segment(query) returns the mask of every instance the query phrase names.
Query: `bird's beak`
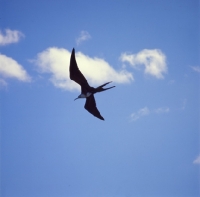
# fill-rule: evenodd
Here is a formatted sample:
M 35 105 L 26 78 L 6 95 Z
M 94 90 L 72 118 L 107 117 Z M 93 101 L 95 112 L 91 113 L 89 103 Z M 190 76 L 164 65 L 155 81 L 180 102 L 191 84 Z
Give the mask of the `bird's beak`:
M 74 99 L 74 101 L 78 99 L 80 97 L 78 97 Z

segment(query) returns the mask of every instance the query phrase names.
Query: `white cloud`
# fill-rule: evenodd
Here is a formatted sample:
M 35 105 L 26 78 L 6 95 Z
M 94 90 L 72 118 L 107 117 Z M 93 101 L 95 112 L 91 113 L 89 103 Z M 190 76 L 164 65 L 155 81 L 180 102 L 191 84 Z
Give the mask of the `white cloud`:
M 87 40 L 91 38 L 90 34 L 86 31 L 81 31 L 79 36 L 76 40 L 77 45 L 78 45 L 82 42 Z
M 136 112 L 131 114 L 131 116 L 130 116 L 132 121 L 135 121 L 141 117 L 144 116 L 148 115 L 150 112 L 150 110 L 146 107 L 145 107 L 141 109 Z
M 53 83 L 55 87 L 61 88 L 67 90 L 80 90 L 80 86 L 73 81 L 69 77 L 69 67 L 71 52 L 65 49 L 61 48 L 57 48 L 49 48 L 42 52 L 38 54 L 34 62 L 37 66 L 39 68 L 39 72 L 44 73 L 49 73 L 51 82 Z M 105 82 L 112 81 L 116 83 L 127 83 L 132 82 L 133 78 L 132 74 L 127 71 L 123 69 L 119 71 L 117 71 L 113 68 L 104 60 L 96 57 L 92 58 L 80 52 L 76 53 L 76 58 L 79 68 L 86 78 L 91 86 L 96 85 L 100 85 Z
M 14 60 L 11 58 L 4 55 L 0 54 L 0 76 L 4 78 L 15 78 L 21 81 L 27 82 L 31 80 L 31 79 L 27 73 L 20 64 L 19 64 Z M 5 86 L 6 84 L 5 80 L 1 79 L 1 84 L 2 82 Z
M 162 107 L 152 110 L 151 110 L 147 107 L 145 107 L 138 110 L 138 111 L 133 113 L 130 115 L 131 121 L 135 121 L 144 116 L 154 113 L 158 114 L 167 113 L 170 111 L 169 107 Z
M 138 69 L 143 65 L 145 66 L 145 71 L 144 69 L 145 74 L 149 74 L 159 79 L 165 78 L 163 74 L 167 73 L 166 57 L 165 56 L 162 52 L 162 51 L 158 49 L 154 49 L 150 50 L 149 49 L 145 49 L 135 54 L 129 54 L 125 53 L 121 54 L 120 60 L 123 62 L 128 62 L 133 68 Z
M 200 66 L 191 66 L 192 69 L 197 72 L 200 73 Z
M 162 113 L 168 113 L 170 111 L 169 107 L 162 107 L 158 108 L 153 111 L 156 111 L 154 112 L 159 114 Z
M 193 162 L 193 164 L 200 164 L 200 154 Z
M 13 43 L 17 43 L 20 39 L 20 38 L 24 36 L 20 31 L 7 29 L 5 31 L 5 36 L 0 30 L 0 45 L 7 45 Z

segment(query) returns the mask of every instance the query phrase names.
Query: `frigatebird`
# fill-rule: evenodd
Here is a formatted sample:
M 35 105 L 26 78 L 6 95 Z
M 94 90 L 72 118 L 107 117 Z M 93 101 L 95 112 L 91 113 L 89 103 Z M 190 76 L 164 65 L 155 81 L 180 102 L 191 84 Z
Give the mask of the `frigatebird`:
M 86 79 L 79 69 L 75 58 L 75 50 L 74 47 L 71 54 L 69 70 L 70 75 L 70 79 L 74 81 L 80 85 L 81 87 L 81 94 L 75 99 L 74 100 L 81 98 L 86 98 L 86 102 L 84 107 L 85 109 L 96 117 L 102 120 L 104 120 L 104 119 L 101 115 L 96 106 L 96 102 L 94 96 L 95 92 L 96 93 L 100 92 L 116 87 L 114 86 L 107 88 L 103 88 L 103 87 L 112 82 L 108 82 L 96 88 L 90 86 L 87 81 Z

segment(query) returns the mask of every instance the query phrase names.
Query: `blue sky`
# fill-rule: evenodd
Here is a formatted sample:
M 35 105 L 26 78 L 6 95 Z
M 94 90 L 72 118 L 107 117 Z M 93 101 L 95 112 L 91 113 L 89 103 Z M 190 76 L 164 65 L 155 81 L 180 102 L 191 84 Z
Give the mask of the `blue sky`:
M 0 192 L 2 197 L 130 197 L 196 197 L 200 195 L 199 167 L 200 163 L 199 112 L 200 69 L 199 48 L 199 0 L 157 0 L 91 1 L 45 0 L 41 1 L 9 0 L 0 0 L 0 134 L 1 140 L 0 151 L 1 183 Z M 113 81 L 114 89 L 95 95 L 97 106 L 105 121 L 100 120 L 93 116 L 84 109 L 85 99 L 74 100 L 80 93 L 80 87 L 74 82 L 69 79 L 69 66 L 70 54 L 73 47 L 76 51 L 77 62 L 81 71 L 86 77 L 90 85 L 95 87 L 109 81 Z

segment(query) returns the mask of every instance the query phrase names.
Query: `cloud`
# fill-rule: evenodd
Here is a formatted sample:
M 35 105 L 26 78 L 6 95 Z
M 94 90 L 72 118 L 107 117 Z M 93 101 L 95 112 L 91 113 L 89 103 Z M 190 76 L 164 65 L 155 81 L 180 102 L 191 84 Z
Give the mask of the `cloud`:
M 149 115 L 150 111 L 147 107 L 145 107 L 139 110 L 135 113 L 132 113 L 131 116 L 130 115 L 132 121 L 136 121 L 138 119 L 143 116 Z
M 200 164 L 200 154 L 193 162 L 193 164 Z
M 135 121 L 144 116 L 146 116 L 152 113 L 160 114 L 164 113 L 168 113 L 170 111 L 169 107 L 162 107 L 152 110 L 151 110 L 147 107 L 145 107 L 138 110 L 138 111 L 133 113 L 130 115 L 131 121 Z
M 171 80 L 167 83 L 170 85 L 174 84 L 175 82 L 175 80 Z
M 14 60 L 12 58 L 8 57 L 5 55 L 0 54 L 0 76 L 4 78 L 14 78 L 20 80 L 20 81 L 29 82 L 31 79 L 27 73 L 20 64 L 19 64 Z M 7 85 L 6 84 L 5 80 L 1 79 L 1 84 Z
M 69 77 L 69 65 L 71 53 L 67 50 L 62 48 L 58 48 L 52 47 L 54 48 L 49 48 L 42 52 L 38 54 L 35 60 L 32 61 L 37 65 L 39 73 L 50 73 L 50 80 L 54 85 L 55 87 L 71 91 L 74 90 L 80 90 L 80 86 L 73 81 Z M 76 53 L 76 58 L 79 68 L 86 78 L 91 85 L 100 85 L 108 81 L 113 81 L 116 83 L 127 83 L 132 82 L 133 78 L 132 74 L 125 70 L 124 69 L 117 71 L 108 64 L 105 60 L 98 58 L 94 57 L 94 58 L 87 56 L 80 52 Z
M 91 38 L 90 34 L 86 31 L 81 31 L 79 36 L 76 40 L 77 45 L 78 45 L 82 42 L 87 40 Z
M 191 66 L 192 69 L 196 72 L 200 73 L 200 66 Z
M 162 51 L 158 49 L 154 49 L 150 50 L 149 49 L 145 49 L 135 54 L 129 54 L 125 53 L 121 54 L 120 59 L 123 62 L 128 62 L 132 67 L 136 69 L 140 69 L 140 68 L 143 64 L 145 68 L 144 71 L 145 74 L 151 75 L 159 79 L 163 79 L 164 78 L 164 74 L 168 72 L 167 71 L 166 57 L 162 52 Z
M 181 110 L 185 110 L 187 102 L 187 99 L 184 99 L 182 102 L 181 106 Z
M 162 113 L 168 113 L 170 111 L 169 107 L 162 107 L 158 108 L 153 111 L 156 111 L 154 112 L 159 114 Z
M 20 39 L 20 38 L 24 36 L 20 31 L 7 29 L 5 31 L 5 36 L 0 30 L 0 45 L 4 46 L 5 45 L 11 44 L 12 43 L 17 43 Z

